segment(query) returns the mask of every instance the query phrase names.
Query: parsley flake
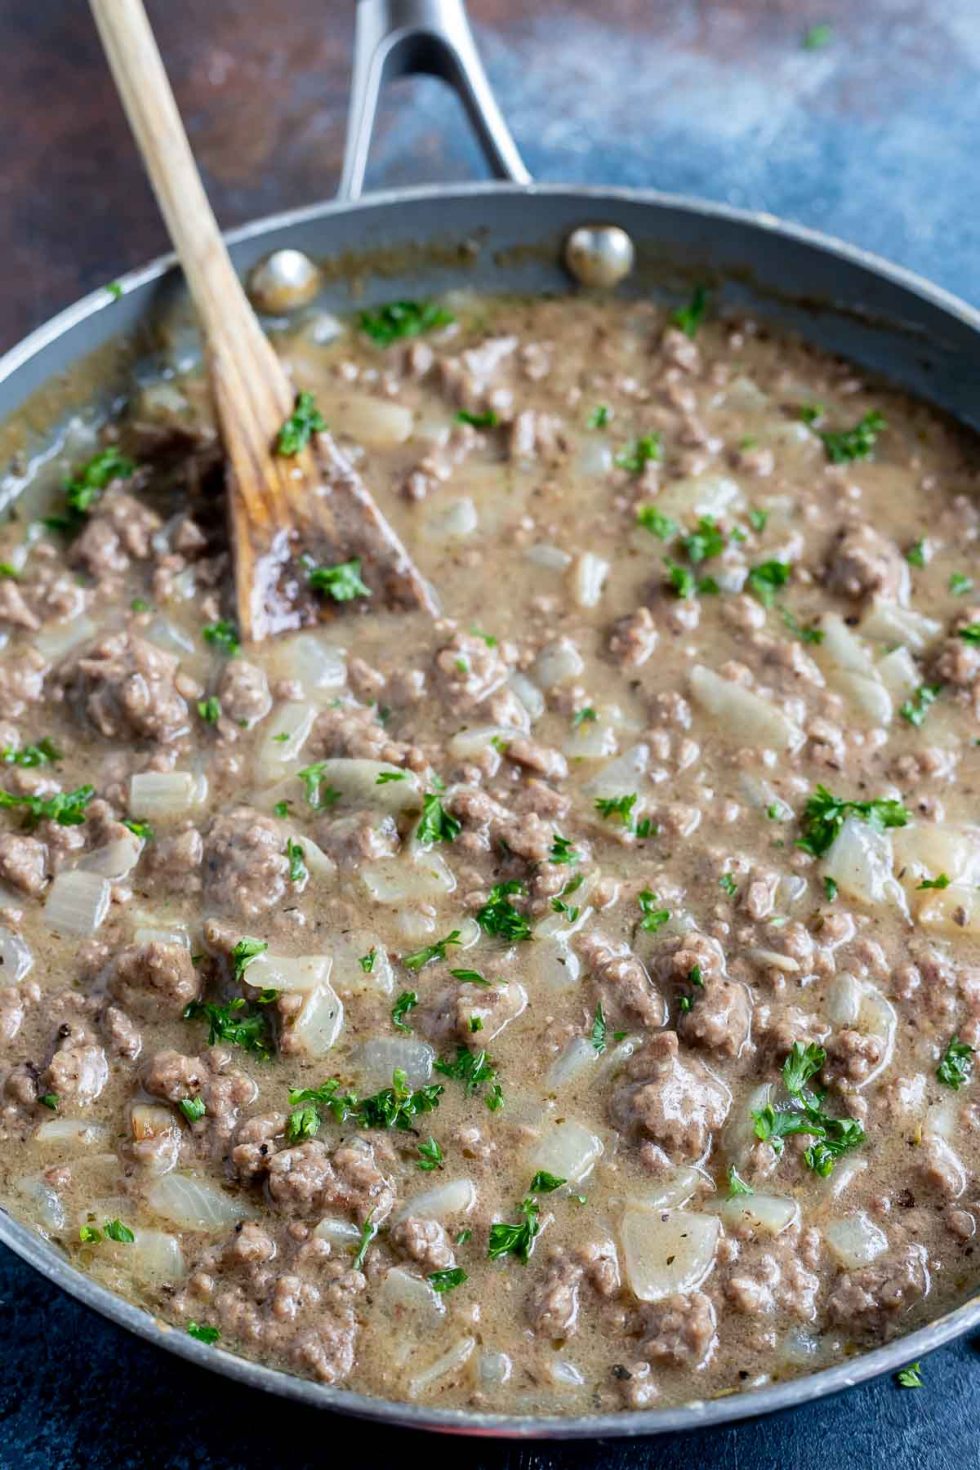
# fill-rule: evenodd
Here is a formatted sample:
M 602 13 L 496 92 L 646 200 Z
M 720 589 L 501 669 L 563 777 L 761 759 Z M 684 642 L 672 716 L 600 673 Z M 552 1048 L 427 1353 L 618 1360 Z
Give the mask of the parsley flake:
M 32 827 L 42 820 L 49 820 L 64 826 L 77 826 L 85 822 L 85 810 L 95 795 L 95 788 L 90 785 L 84 785 L 68 792 L 59 792 L 47 797 L 32 795 L 20 795 L 0 790 L 0 808 L 21 809 L 27 813 Z
M 360 557 L 349 561 L 329 566 L 314 566 L 308 572 L 308 584 L 312 590 L 326 594 L 335 602 L 340 603 L 347 602 L 360 597 L 371 597 L 371 590 L 363 581 L 360 574 L 362 563 Z
M 824 855 L 836 839 L 847 816 L 854 814 L 878 830 L 903 827 L 909 822 L 909 813 L 896 798 L 882 798 L 866 802 L 846 800 L 835 796 L 823 785 L 819 785 L 808 800 L 801 819 L 803 835 L 796 845 L 813 856 L 820 857 Z
M 928 685 L 919 686 L 912 698 L 902 703 L 900 707 L 900 715 L 907 721 L 916 727 L 921 727 L 931 706 L 935 701 L 942 689 L 942 684 L 936 683 Z
M 772 607 L 778 592 L 789 581 L 792 569 L 790 564 L 781 560 L 772 559 L 750 569 L 746 581 L 746 585 L 753 595 L 767 608 Z
M 275 453 L 282 457 L 294 457 L 307 447 L 314 433 L 325 431 L 327 427 L 326 422 L 316 405 L 314 395 L 307 391 L 301 391 L 296 396 L 292 413 L 288 416 L 279 431 L 275 443 Z
M 385 347 L 398 340 L 417 336 L 438 328 L 453 324 L 455 316 L 445 308 L 432 301 L 399 300 L 389 303 L 377 308 L 361 311 L 358 317 L 359 329 L 380 346 Z
M 658 431 L 639 437 L 616 454 L 614 462 L 617 467 L 638 476 L 647 464 L 661 462 L 663 458 L 663 448 L 662 437 Z
M 441 842 L 454 842 L 461 829 L 461 822 L 446 811 L 438 793 L 424 795 L 422 815 L 416 830 L 416 839 L 426 847 Z
M 435 1271 L 428 1274 L 426 1278 L 436 1292 L 441 1294 L 455 1289 L 465 1283 L 469 1279 L 466 1271 L 460 1267 L 455 1267 Z
M 396 1029 L 409 1033 L 412 1029 L 405 1023 L 404 1017 L 419 1004 L 419 997 L 416 991 L 410 990 L 405 990 L 400 993 L 391 1011 L 391 1020 Z
M 524 1264 L 528 1262 L 537 1236 L 540 1232 L 539 1207 L 535 1199 L 528 1194 L 518 1206 L 519 1221 L 515 1223 L 497 1222 L 491 1225 L 488 1244 L 488 1259 L 495 1260 L 511 1254 Z
M 676 326 L 690 339 L 695 338 L 704 318 L 708 303 L 708 294 L 704 286 L 699 284 L 695 286 L 688 304 L 675 310 L 671 315 L 671 322 Z
M 402 956 L 401 962 L 406 968 L 416 971 L 435 961 L 443 961 L 446 957 L 446 950 L 451 945 L 458 945 L 460 941 L 460 930 L 453 930 L 450 934 L 428 946 L 423 947 L 407 955 Z
M 192 1320 L 187 1323 L 186 1333 L 196 1340 L 208 1345 L 212 1345 L 219 1341 L 221 1335 L 220 1330 L 216 1327 L 204 1324 L 200 1324 Z
M 949 1042 L 937 1068 L 936 1075 L 940 1082 L 956 1091 L 971 1080 L 973 1068 L 974 1049 L 954 1036 Z
M 203 628 L 202 633 L 205 642 L 230 657 L 238 653 L 240 646 L 240 640 L 235 624 L 228 620 L 220 620 Z
M 420 1143 L 416 1146 L 419 1157 L 417 1168 L 423 1172 L 431 1172 L 440 1168 L 444 1162 L 444 1155 L 441 1146 L 431 1135 L 427 1142 Z
M 492 886 L 487 901 L 476 913 L 476 920 L 485 933 L 511 942 L 531 940 L 531 928 L 528 920 L 511 902 L 511 896 L 524 897 L 524 887 L 517 879 Z
M 656 907 L 659 901 L 657 896 L 649 889 L 645 889 L 638 894 L 638 902 L 643 916 L 638 927 L 645 932 L 656 933 L 671 919 L 670 910 Z

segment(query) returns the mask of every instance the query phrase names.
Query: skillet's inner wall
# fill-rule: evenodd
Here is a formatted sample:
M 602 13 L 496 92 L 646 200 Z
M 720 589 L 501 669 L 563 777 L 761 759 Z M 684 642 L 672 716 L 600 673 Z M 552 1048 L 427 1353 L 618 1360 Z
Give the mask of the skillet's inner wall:
M 454 321 L 390 346 L 316 315 L 280 342 L 287 361 L 437 590 L 444 618 L 386 612 L 362 594 L 355 567 L 319 576 L 322 626 L 257 650 L 234 651 L 218 455 L 200 382 L 173 378 L 144 390 L 98 446 L 78 428 L 30 488 L 2 543 L 3 832 L 3 1200 L 109 1285 L 201 1336 L 291 1370 L 390 1397 L 528 1413 L 677 1403 L 816 1368 L 924 1321 L 975 1287 L 977 1131 L 971 1070 L 980 1027 L 977 791 L 980 675 L 975 447 L 929 412 L 798 346 L 689 314 L 684 332 L 647 304 L 457 298 L 444 307 Z

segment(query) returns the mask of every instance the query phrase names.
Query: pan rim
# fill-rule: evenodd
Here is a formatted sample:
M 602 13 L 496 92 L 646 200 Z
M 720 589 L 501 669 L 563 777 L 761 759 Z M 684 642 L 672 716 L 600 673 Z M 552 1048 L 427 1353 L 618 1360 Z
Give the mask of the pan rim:
M 0 1207 L 0 1242 L 71 1297 L 151 1344 L 239 1383 L 318 1408 L 384 1424 L 445 1433 L 532 1440 L 569 1440 L 647 1436 L 719 1426 L 799 1406 L 871 1380 L 980 1327 L 980 1294 L 910 1333 L 852 1359 L 812 1373 L 729 1396 L 662 1409 L 629 1410 L 586 1416 L 507 1415 L 438 1408 L 373 1397 L 305 1379 L 198 1342 L 74 1268 L 58 1248 Z M 842 260 L 894 285 L 977 334 L 980 359 L 980 309 L 907 268 L 833 236 L 768 214 L 693 197 L 637 188 L 535 182 L 527 185 L 481 181 L 450 186 L 430 185 L 372 193 L 355 202 L 334 200 L 306 205 L 251 221 L 224 234 L 231 246 L 319 220 L 425 202 L 509 196 L 566 198 L 588 208 L 629 203 L 742 225 Z M 99 287 L 42 323 L 0 357 L 0 385 L 51 344 L 99 311 L 112 309 L 118 294 Z M 124 296 L 176 270 L 176 257 L 168 252 L 118 278 Z

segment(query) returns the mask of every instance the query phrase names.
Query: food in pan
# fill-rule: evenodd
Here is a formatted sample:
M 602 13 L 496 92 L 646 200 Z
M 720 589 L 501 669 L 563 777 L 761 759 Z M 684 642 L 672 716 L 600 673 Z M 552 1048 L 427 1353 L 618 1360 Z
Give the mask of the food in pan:
M 197 1339 L 312 1378 L 393 1399 L 520 1413 L 577 1413 L 699 1400 L 818 1368 L 921 1324 L 975 1289 L 980 1149 L 974 1071 L 980 1028 L 980 583 L 976 444 L 935 413 L 749 321 L 720 321 L 701 291 L 688 304 L 458 297 L 365 310 L 347 324 L 312 315 L 278 341 L 298 392 L 279 452 L 328 431 L 389 516 L 438 598 L 439 616 L 381 610 L 358 561 L 300 566 L 297 632 L 245 648 L 232 619 L 220 457 L 200 379 L 175 373 L 138 388 L 111 423 L 74 427 L 26 479 L 0 546 L 2 1198 L 83 1269 Z

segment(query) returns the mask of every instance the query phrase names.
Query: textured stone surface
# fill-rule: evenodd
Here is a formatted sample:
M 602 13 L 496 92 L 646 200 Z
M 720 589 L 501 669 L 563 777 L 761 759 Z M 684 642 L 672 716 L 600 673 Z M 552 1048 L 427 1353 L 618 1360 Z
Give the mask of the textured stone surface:
M 818 0 L 535 0 L 473 0 L 472 12 L 493 82 L 532 172 L 544 179 L 652 186 L 771 211 L 852 240 L 920 271 L 973 301 L 980 301 L 977 110 L 980 87 L 980 7 L 975 0 Z M 355 1466 L 372 1466 L 424 1452 L 434 1470 L 460 1463 L 496 1470 L 641 1470 L 817 1469 L 838 1462 L 868 1470 L 917 1470 L 978 1464 L 975 1407 L 980 1370 L 974 1346 L 961 1342 L 926 1361 L 924 1390 L 904 1393 L 887 1380 L 776 1419 L 657 1442 L 541 1448 L 407 1439 L 255 1396 L 150 1349 L 71 1302 L 8 1254 L 0 1251 L 4 1370 L 0 1378 L 0 1470 L 126 1470 L 151 1464 L 179 1470 L 322 1466 L 346 1452 Z M 80 0 L 0 0 L 0 251 L 6 287 L 0 295 L 0 349 L 78 295 L 164 249 L 164 237 Z M 152 14 L 219 217 L 226 225 L 327 196 L 340 170 L 353 7 L 326 0 L 149 0 Z M 481 165 L 452 100 L 434 80 L 403 82 L 385 102 L 370 179 L 376 185 L 471 177 Z M 835 27 L 830 45 L 808 51 L 802 37 L 817 22 Z

